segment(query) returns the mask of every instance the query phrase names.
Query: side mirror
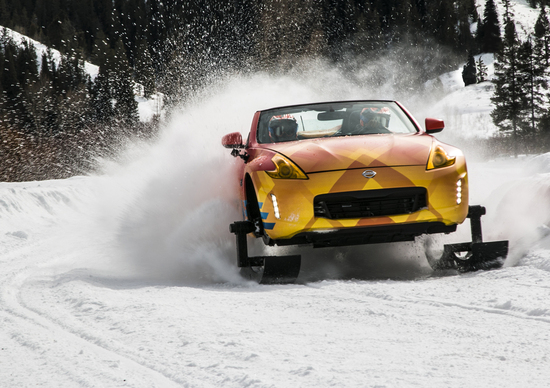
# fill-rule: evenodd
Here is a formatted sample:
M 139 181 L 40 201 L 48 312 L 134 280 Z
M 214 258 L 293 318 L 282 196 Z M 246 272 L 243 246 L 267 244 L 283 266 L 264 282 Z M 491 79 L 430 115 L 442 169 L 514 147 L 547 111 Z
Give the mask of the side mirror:
M 444 128 L 444 121 L 439 119 L 431 118 L 426 118 L 425 120 L 425 124 L 426 132 L 430 134 L 435 133 L 441 132 Z
M 243 148 L 246 146 L 243 144 L 242 135 L 238 132 L 233 132 L 222 137 L 222 145 L 226 148 Z

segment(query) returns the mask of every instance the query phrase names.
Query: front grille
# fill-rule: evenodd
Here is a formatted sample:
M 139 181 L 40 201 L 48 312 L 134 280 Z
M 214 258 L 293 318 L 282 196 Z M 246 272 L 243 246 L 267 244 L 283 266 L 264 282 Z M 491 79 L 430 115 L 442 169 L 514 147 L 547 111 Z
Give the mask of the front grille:
M 369 190 L 319 195 L 314 198 L 314 216 L 333 219 L 363 218 L 368 217 L 389 216 L 403 214 L 409 214 L 419 210 L 427 206 L 427 192 L 425 188 L 421 187 Z

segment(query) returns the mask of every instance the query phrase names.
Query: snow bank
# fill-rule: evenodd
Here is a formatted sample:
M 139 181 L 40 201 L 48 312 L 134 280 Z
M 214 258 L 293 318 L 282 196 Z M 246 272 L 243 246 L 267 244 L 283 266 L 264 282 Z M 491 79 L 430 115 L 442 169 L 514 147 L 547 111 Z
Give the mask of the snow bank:
M 40 71 L 41 61 L 42 55 L 46 53 L 48 49 L 48 47 L 41 43 L 21 34 L 6 27 L 0 26 L 0 34 L 6 34 L 14 40 L 15 44 L 22 45 L 24 41 L 28 44 L 32 44 L 36 50 L 37 56 L 37 63 Z M 87 74 L 89 74 L 92 80 L 94 80 L 98 73 L 99 67 L 88 62 L 84 62 L 84 68 Z M 51 49 L 53 59 L 57 65 L 61 60 L 61 55 L 59 51 L 54 49 Z

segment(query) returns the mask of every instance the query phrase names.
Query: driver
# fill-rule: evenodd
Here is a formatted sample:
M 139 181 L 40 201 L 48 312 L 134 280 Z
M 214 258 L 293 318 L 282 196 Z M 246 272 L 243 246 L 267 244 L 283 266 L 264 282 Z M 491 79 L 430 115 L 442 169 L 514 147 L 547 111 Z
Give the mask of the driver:
M 389 132 L 388 128 L 390 117 L 390 113 L 388 108 L 386 107 L 379 108 L 375 107 L 371 107 L 362 109 L 360 116 L 360 125 L 363 129 L 363 133 L 385 133 Z
M 297 140 L 297 135 L 298 125 L 297 121 L 293 116 L 289 114 L 274 116 L 270 119 L 268 126 L 268 131 L 270 139 L 274 142 L 284 142 L 288 141 Z

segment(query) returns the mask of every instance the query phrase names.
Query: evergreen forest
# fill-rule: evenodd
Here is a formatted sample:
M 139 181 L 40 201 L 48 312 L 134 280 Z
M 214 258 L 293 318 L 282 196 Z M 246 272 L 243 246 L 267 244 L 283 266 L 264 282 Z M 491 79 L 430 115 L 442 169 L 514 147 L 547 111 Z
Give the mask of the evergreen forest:
M 480 53 L 493 53 L 497 57 L 493 120 L 500 127 L 504 138 L 527 138 L 537 145 L 550 126 L 547 77 L 550 66 L 550 29 L 545 9 L 549 0 L 529 0 L 529 5 L 541 11 L 533 34 L 525 41 L 518 40 L 509 0 L 486 0 L 483 14 L 478 14 L 475 0 L 206 0 L 201 2 L 184 0 L 0 0 L 0 24 L 60 52 L 62 58 L 56 61 L 50 49 L 39 58 L 31 44 L 18 45 L 5 33 L 0 35 L 0 107 L 0 181 L 8 181 L 62 178 L 90 171 L 97 157 L 114 154 L 119 146 L 129 139 L 155 137 L 159 123 L 158 117 L 147 123 L 139 121 L 134 87 L 139 83 L 144 97 L 161 92 L 168 111 L 190 97 L 215 76 L 233 72 L 284 72 L 308 58 L 319 57 L 341 68 L 357 66 L 364 60 L 399 52 L 401 47 L 416 47 L 416 54 L 401 55 L 399 59 L 416 67 L 415 78 L 406 87 L 417 86 L 467 61 L 463 74 L 465 85 L 486 81 L 486 66 L 472 57 Z M 85 61 L 100 67 L 97 75 L 93 80 L 84 69 Z M 495 3 L 506 8 L 505 23 L 500 26 Z M 426 57 L 437 57 L 438 61 L 426 61 Z

